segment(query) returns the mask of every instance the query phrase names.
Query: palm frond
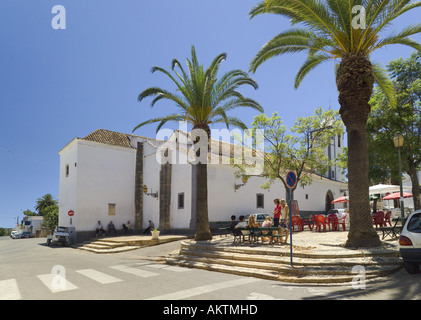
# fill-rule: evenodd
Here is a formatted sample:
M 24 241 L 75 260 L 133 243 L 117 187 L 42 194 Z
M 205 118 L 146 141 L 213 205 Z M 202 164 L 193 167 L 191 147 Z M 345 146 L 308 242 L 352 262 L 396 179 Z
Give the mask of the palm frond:
M 231 126 L 237 127 L 244 130 L 248 128 L 247 127 L 244 122 L 240 119 L 236 117 L 230 116 L 227 116 L 223 117 L 217 118 L 212 121 L 212 123 L 224 123 L 228 129 L 230 125 Z
M 327 60 L 332 59 L 331 55 L 322 54 L 318 54 L 316 55 L 312 55 L 307 58 L 304 63 L 299 70 L 296 76 L 295 81 L 294 87 L 297 88 L 300 84 L 305 76 L 312 70 L 316 67 L 323 62 Z
M 393 83 L 385 69 L 380 66 L 379 64 L 373 63 L 372 66 L 375 82 L 383 92 L 385 95 L 390 105 L 394 108 L 396 107 L 396 95 Z
M 373 51 L 387 45 L 394 44 L 398 44 L 410 46 L 419 51 L 421 51 L 421 44 L 407 37 L 419 33 L 421 33 L 421 24 L 417 24 L 419 25 L 405 27 L 405 29 L 396 35 L 392 35 L 385 38 L 384 38 L 375 45 L 371 51 Z
M 253 73 L 264 62 L 273 57 L 286 53 L 292 53 L 306 51 L 315 52 L 320 51 L 328 53 L 332 53 L 333 49 L 338 49 L 337 47 L 331 48 L 326 48 L 327 42 L 328 40 L 324 41 L 315 35 L 312 31 L 304 29 L 291 29 L 277 35 L 263 46 L 253 59 L 250 65 L 250 69 Z M 328 44 L 333 44 L 333 41 Z
M 372 5 L 368 11 L 367 9 L 366 16 L 367 26 L 363 33 L 358 46 L 359 50 L 363 51 L 369 47 L 373 43 L 380 32 L 396 18 L 404 12 L 400 13 L 411 0 L 373 0 L 371 1 L 377 5 Z M 370 32 L 370 35 L 367 34 Z
M 261 5 L 254 8 L 250 13 L 252 17 L 256 16 L 257 14 L 270 13 L 279 14 L 287 17 L 293 19 L 294 23 L 302 23 L 310 30 L 315 30 L 319 32 L 319 36 L 323 35 L 334 39 L 344 52 L 348 51 L 346 47 L 338 36 L 338 32 L 340 29 L 335 16 L 330 11 L 328 6 L 324 2 L 317 0 L 266 0 Z
M 226 73 L 218 80 L 217 74 L 220 68 L 220 64 L 226 59 L 226 54 L 222 53 L 215 57 L 209 67 L 205 70 L 199 63 L 194 46 L 191 47 L 191 59 L 186 59 L 188 69 L 184 70 L 177 59 L 172 60 L 171 68 L 175 76 L 163 68 L 155 67 L 151 70 L 154 72 L 158 71 L 171 79 L 174 83 L 179 94 L 181 95 L 174 94 L 166 90 L 156 87 L 152 87 L 145 90 L 139 95 L 138 100 L 141 101 L 148 97 L 154 97 L 151 104 L 153 106 L 159 101 L 163 99 L 167 99 L 175 102 L 175 105 L 181 109 L 179 113 L 164 117 L 152 119 L 144 122 L 135 127 L 135 130 L 142 126 L 153 123 L 159 122 L 158 131 L 167 121 L 179 121 L 184 120 L 194 125 L 208 125 L 216 120 L 220 121 L 225 121 L 228 125 L 231 119 L 225 113 L 239 107 L 248 107 L 263 113 L 263 108 L 254 100 L 245 97 L 237 90 L 244 85 L 250 85 L 256 90 L 258 86 L 255 80 L 249 77 L 245 71 L 239 70 L 233 70 Z M 232 117 L 232 123 L 237 123 L 242 126 L 243 124 Z
M 173 101 L 180 107 L 185 110 L 188 106 L 186 102 L 180 97 L 173 94 L 168 91 L 165 90 L 157 87 L 152 87 L 143 91 L 138 97 L 138 101 L 141 102 L 144 98 L 152 96 L 156 96 L 156 98 L 152 101 L 151 106 L 153 107 L 157 101 L 161 100 L 162 99 L 167 99 Z
M 158 132 L 159 130 L 166 122 L 171 121 L 181 121 L 185 120 L 185 119 L 184 115 L 180 114 L 173 114 L 163 117 L 156 118 L 145 121 L 137 125 L 132 131 L 133 132 L 145 125 L 151 124 L 153 123 L 160 122 L 159 126 L 158 126 L 156 131 Z

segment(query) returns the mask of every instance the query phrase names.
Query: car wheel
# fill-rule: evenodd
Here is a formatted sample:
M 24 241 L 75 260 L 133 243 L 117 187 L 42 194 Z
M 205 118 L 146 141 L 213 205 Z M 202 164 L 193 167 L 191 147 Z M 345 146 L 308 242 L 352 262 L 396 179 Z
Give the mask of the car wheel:
M 417 263 L 412 262 L 408 262 L 404 261 L 404 267 L 406 271 L 410 274 L 415 274 L 419 272 L 420 271 L 419 264 Z

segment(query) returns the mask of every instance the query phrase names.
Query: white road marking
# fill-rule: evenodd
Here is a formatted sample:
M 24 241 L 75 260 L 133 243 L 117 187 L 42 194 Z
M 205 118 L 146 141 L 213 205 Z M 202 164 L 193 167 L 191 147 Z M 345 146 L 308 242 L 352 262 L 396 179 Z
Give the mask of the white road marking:
M 57 274 L 46 274 L 44 275 L 36 275 L 50 291 L 54 293 L 72 290 L 79 288 L 61 276 Z
M 147 277 L 158 276 L 159 274 L 136 268 L 126 266 L 122 265 L 118 265 L 114 266 L 110 266 L 110 268 L 128 273 L 138 276 L 143 277 Z
M 187 268 L 186 268 L 175 266 L 171 266 L 163 264 L 149 264 L 148 267 L 152 267 L 158 269 L 163 269 L 176 272 L 183 272 L 190 271 L 193 269 Z
M 21 299 L 21 297 L 19 289 L 17 283 L 15 279 L 7 279 L 9 280 L 4 280 L 0 281 L 0 300 L 17 300 Z
M 214 291 L 228 288 L 241 285 L 249 284 L 255 282 L 260 281 L 260 279 L 249 277 L 251 278 L 243 278 L 207 285 L 194 288 L 190 288 L 185 290 L 180 291 L 166 294 L 147 299 L 148 300 L 179 300 L 188 298 L 199 295 L 208 293 Z
M 93 269 L 83 269 L 81 270 L 76 270 L 76 272 L 81 274 L 85 276 L 102 284 L 106 284 L 118 282 L 121 282 L 122 280 L 110 275 L 101 272 Z
M 269 295 L 253 292 L 252 293 L 251 292 L 247 298 L 247 300 L 278 300 L 274 297 Z

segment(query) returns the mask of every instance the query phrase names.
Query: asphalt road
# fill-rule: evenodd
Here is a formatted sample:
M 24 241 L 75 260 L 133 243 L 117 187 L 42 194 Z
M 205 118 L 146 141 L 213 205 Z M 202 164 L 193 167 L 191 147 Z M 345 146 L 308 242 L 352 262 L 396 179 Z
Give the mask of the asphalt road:
M 179 241 L 117 254 L 95 254 L 72 248 L 45 245 L 45 238 L 37 239 L 12 239 L 8 237 L 0 237 L 0 300 L 145 300 L 158 300 L 162 302 L 159 306 L 161 312 L 178 312 L 174 309 L 170 310 L 171 302 L 180 301 L 195 303 L 192 301 L 224 301 L 229 304 L 241 302 L 248 305 L 260 300 L 311 300 L 315 299 L 358 300 L 374 299 L 379 300 L 404 300 L 421 299 L 421 274 L 409 275 L 403 270 L 374 282 L 366 282 L 365 288 L 355 289 L 351 284 L 333 285 L 307 285 L 286 283 L 195 269 L 174 267 L 144 258 L 163 256 L 179 248 Z

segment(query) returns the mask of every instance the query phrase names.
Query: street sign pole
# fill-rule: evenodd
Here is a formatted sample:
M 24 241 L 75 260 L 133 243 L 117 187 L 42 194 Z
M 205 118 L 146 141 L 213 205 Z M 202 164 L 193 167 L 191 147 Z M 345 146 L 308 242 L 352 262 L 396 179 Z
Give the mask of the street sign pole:
M 291 202 L 292 204 L 291 195 L 291 188 L 289 188 L 289 218 L 290 242 L 290 264 L 292 268 L 293 266 L 293 254 L 292 250 L 293 246 L 292 237 L 292 220 L 291 207 L 292 209 Z
M 290 262 L 292 268 L 293 266 L 293 254 L 292 249 L 293 251 L 292 232 L 292 189 L 295 187 L 297 180 L 296 176 L 294 172 L 291 171 L 287 173 L 286 181 L 287 185 L 289 188 L 289 223 L 290 243 Z

